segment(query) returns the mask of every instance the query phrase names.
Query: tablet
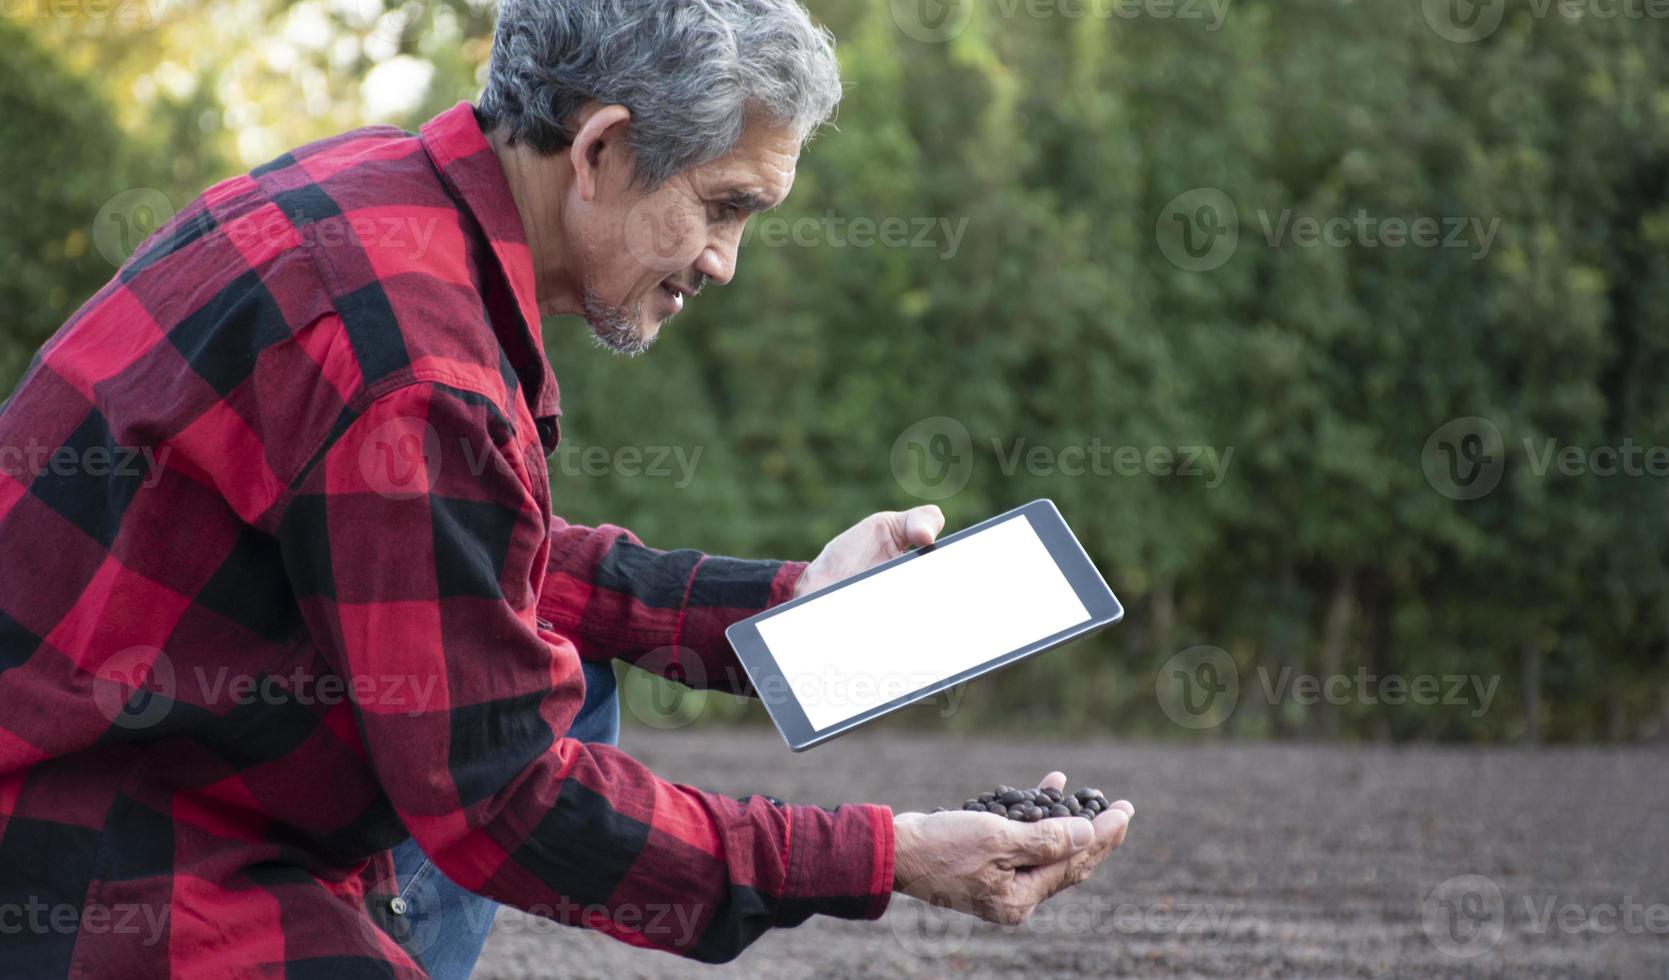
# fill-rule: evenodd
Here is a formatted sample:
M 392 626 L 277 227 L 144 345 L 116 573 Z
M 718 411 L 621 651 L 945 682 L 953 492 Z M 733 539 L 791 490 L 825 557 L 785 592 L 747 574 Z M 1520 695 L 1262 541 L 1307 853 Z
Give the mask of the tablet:
M 1124 611 L 1051 500 L 1042 499 L 946 536 L 937 542 L 730 626 L 726 635 L 770 716 L 793 750 L 801 751 L 965 681 L 996 670 L 1118 621 Z

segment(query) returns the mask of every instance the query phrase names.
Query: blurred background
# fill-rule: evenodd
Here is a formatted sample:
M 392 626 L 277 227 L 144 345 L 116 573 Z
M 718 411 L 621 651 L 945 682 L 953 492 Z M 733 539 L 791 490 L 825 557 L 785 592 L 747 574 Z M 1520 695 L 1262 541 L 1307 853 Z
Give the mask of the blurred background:
M 1137 803 L 1129 844 L 1087 885 L 1047 902 L 1025 927 L 995 928 L 899 897 L 882 923 L 819 921 L 765 939 L 719 976 L 1669 976 L 1669 851 L 1663 843 L 1669 665 L 1669 4 L 1626 0 L 813 0 L 837 39 L 849 92 L 838 123 L 809 147 L 788 206 L 751 224 L 733 286 L 708 291 L 635 361 L 594 350 L 583 322 L 549 320 L 544 335 L 564 393 L 564 442 L 552 462 L 555 509 L 570 521 L 623 523 L 659 547 L 803 559 L 870 511 L 937 502 L 956 528 L 1045 495 L 1056 501 L 1129 610 L 1119 626 L 881 721 L 804 756 L 787 753 L 759 706 L 623 672 L 624 747 L 667 777 L 726 793 L 925 810 L 1056 769 Z M 9 392 L 37 348 L 155 228 L 208 186 L 310 140 L 373 122 L 410 128 L 479 90 L 495 11 L 487 0 L 0 0 L 0 397 Z M 479 975 L 688 977 L 690 964 L 504 909 Z
M 809 560 L 829 537 L 871 511 L 936 501 L 956 528 L 1045 495 L 1055 500 L 1130 611 L 1116 628 L 880 723 L 884 729 L 1368 742 L 1645 741 L 1669 736 L 1669 129 L 1669 34 L 1650 3 L 1528 0 L 819 0 L 809 5 L 837 36 L 848 92 L 838 123 L 807 149 L 790 203 L 750 227 L 735 284 L 703 295 L 646 357 L 627 361 L 594 349 L 580 321 L 547 321 L 547 345 L 565 394 L 564 445 L 552 462 L 556 510 L 571 521 L 625 523 L 655 546 Z M 494 12 L 485 0 L 2 0 L 0 43 L 0 395 L 9 392 L 36 349 L 153 229 L 207 186 L 301 143 L 372 122 L 409 128 L 480 89 Z M 725 697 L 691 695 L 639 677 L 627 680 L 628 721 L 656 728 L 766 724 L 762 709 Z

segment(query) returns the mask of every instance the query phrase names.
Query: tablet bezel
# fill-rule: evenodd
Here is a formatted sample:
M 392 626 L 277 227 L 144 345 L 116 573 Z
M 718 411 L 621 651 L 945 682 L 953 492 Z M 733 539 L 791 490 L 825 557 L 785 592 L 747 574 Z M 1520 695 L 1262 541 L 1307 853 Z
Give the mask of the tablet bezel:
M 817 592 L 781 604 L 729 627 L 725 634 L 763 704 L 793 752 L 803 751 L 956 685 L 997 670 L 1119 621 L 1125 611 L 1052 501 L 1044 497 L 940 538 L 936 543 L 882 563 Z M 1014 519 L 1027 519 L 1089 614 L 1087 620 L 945 679 L 906 694 L 825 729 L 814 730 L 792 692 L 791 687 L 758 630 L 758 623 L 953 543 Z

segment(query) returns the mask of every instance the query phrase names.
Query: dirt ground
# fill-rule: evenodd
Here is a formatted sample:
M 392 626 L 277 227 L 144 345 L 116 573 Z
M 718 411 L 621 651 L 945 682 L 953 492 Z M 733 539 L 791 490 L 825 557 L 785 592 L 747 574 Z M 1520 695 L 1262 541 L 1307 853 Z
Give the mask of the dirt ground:
M 901 810 L 950 805 L 999 782 L 1019 785 L 1060 767 L 1074 786 L 1094 785 L 1138 808 L 1126 843 L 1088 883 L 1043 905 L 1027 926 L 996 928 L 898 896 L 882 921 L 861 923 L 817 919 L 798 929 L 770 932 L 732 964 L 708 968 L 504 910 L 476 975 L 493 980 L 553 977 L 661 978 L 1080 977 L 1464 976 L 1669 978 L 1669 753 L 1659 749 L 1513 749 L 1325 747 L 984 740 L 862 732 L 795 756 L 772 731 L 652 733 L 628 729 L 623 745 L 665 777 L 732 795 L 760 792 L 805 803 L 882 802 Z

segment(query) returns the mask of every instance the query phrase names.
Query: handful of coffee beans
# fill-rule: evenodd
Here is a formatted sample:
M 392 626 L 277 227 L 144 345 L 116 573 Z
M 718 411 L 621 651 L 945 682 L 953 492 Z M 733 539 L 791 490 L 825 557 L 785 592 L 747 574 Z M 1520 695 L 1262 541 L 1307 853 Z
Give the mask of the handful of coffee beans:
M 1076 816 L 1091 820 L 1109 807 L 1109 802 L 1099 789 L 1081 788 L 1068 795 L 1052 787 L 1022 790 L 1004 784 L 967 801 L 959 808 L 965 811 L 987 812 L 1020 822 L 1035 822 L 1046 818 Z M 939 807 L 932 812 L 945 812 L 947 808 Z

